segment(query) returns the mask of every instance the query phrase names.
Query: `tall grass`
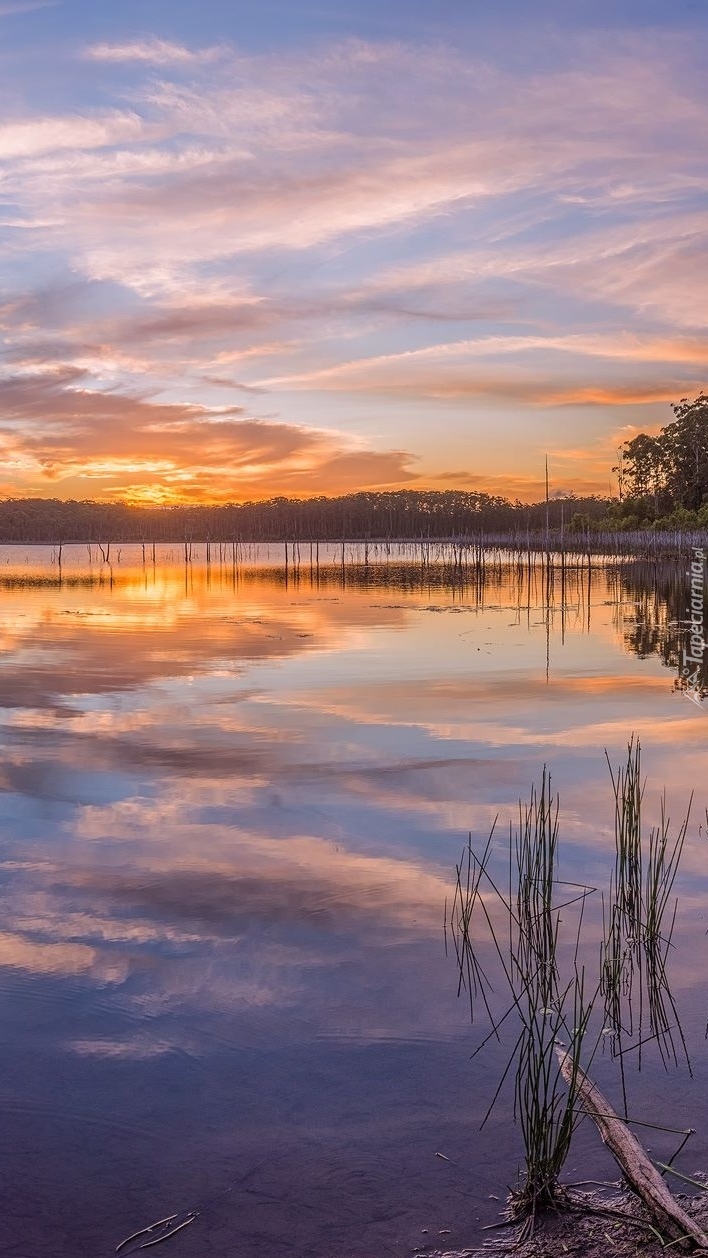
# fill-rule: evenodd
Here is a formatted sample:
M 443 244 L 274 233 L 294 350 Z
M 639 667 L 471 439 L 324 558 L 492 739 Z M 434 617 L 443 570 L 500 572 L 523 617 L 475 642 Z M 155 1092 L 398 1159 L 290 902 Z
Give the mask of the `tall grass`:
M 664 1063 L 688 1057 L 666 971 L 678 904 L 672 893 L 688 825 L 688 812 L 673 840 L 663 796 L 659 824 L 645 838 L 642 821 L 641 746 L 631 738 L 624 766 L 610 771 L 615 803 L 615 861 L 603 907 L 603 933 L 597 979 L 587 979 L 581 959 L 585 951 L 583 933 L 586 900 L 596 889 L 565 882 L 558 878 L 559 803 L 546 768 L 525 805 L 520 801 L 518 828 L 509 827 L 507 887 L 496 874 L 496 820 L 480 856 L 475 855 L 470 838 L 456 869 L 455 895 L 445 925 L 450 927 L 458 969 L 458 994 L 468 993 L 472 1020 L 483 1005 L 490 1027 L 474 1056 L 507 1024 L 517 1036 L 482 1125 L 498 1101 L 507 1080 L 513 1078 L 514 1114 L 523 1139 L 524 1167 L 518 1188 L 510 1196 L 510 1216 L 530 1232 L 540 1211 L 563 1205 L 566 1197 L 559 1178 L 576 1126 L 583 1116 L 577 1104 L 578 1071 L 589 1067 L 600 1043 L 610 1037 L 613 1054 L 619 1059 L 626 1113 L 624 1053 L 637 1046 L 639 1069 L 643 1042 L 655 1039 Z M 562 1080 L 556 1048 L 562 1042 L 572 1066 L 569 1085 Z M 506 995 L 501 1002 L 490 977 L 491 968 Z
M 511 1218 L 524 1219 L 530 1231 L 538 1213 L 563 1201 L 559 1178 L 578 1119 L 574 1082 L 567 1088 L 561 1077 L 556 1051 L 558 1040 L 569 1041 L 568 1054 L 578 1066 L 597 992 L 586 995 L 584 972 L 578 963 L 579 928 L 573 942 L 572 976 L 562 984 L 559 971 L 560 911 L 579 901 L 581 921 L 585 888 L 556 904 L 558 849 L 558 800 L 552 795 L 550 775 L 544 770 L 539 791 L 533 788 L 527 805 L 520 804 L 519 829 L 509 832 L 509 886 L 504 892 L 490 873 L 494 828 L 479 859 L 469 843 L 456 870 L 456 888 L 449 919 L 459 971 L 459 989 L 468 991 L 473 1015 L 475 1003 L 481 996 L 492 1026 L 480 1049 L 513 1014 L 519 1033 L 484 1121 L 488 1118 L 512 1069 L 514 1081 L 514 1116 L 520 1125 L 526 1162 L 521 1183 L 510 1199 Z M 490 942 L 507 992 L 508 1004 L 501 1016 L 492 1014 L 489 998 L 492 987 L 481 961 L 481 949 Z M 486 928 L 477 942 L 477 922 Z
M 641 778 L 641 744 L 632 737 L 629 742 L 626 765 L 614 772 L 607 752 L 605 754 L 612 782 L 615 800 L 615 863 L 613 897 L 624 932 L 631 939 L 639 933 L 642 905 L 642 891 L 641 812 L 643 793 Z
M 628 744 L 626 763 L 614 772 L 608 759 L 615 800 L 615 867 L 611 877 L 601 953 L 601 987 L 606 1025 L 611 1032 L 612 1052 L 619 1057 L 626 1113 L 626 1083 L 624 1071 L 625 1040 L 637 1036 L 638 1065 L 641 1069 L 643 1045 L 655 1041 L 664 1064 L 678 1061 L 679 1051 L 690 1069 L 690 1061 L 667 975 L 667 962 L 675 923 L 677 903 L 673 890 L 689 822 L 691 801 L 674 840 L 671 836 L 664 793 L 661 799 L 659 825 L 644 833 L 642 810 L 645 783 L 641 779 L 641 744 L 632 738 Z

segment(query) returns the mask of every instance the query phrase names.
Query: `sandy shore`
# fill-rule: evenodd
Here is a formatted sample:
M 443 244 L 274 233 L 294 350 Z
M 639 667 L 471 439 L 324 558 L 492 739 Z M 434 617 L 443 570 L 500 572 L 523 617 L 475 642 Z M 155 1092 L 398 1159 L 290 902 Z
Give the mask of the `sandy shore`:
M 458 1250 L 419 1250 L 419 1258 L 491 1258 L 508 1254 L 518 1258 L 564 1258 L 569 1255 L 591 1258 L 666 1258 L 667 1251 L 656 1233 L 652 1232 L 647 1213 L 634 1195 L 620 1191 L 584 1193 L 573 1191 L 573 1208 L 546 1217 L 538 1223 L 533 1237 L 520 1243 L 516 1226 L 490 1232 L 490 1238 L 481 1248 Z M 708 1232 L 708 1189 L 705 1194 L 691 1195 L 675 1194 L 686 1211 Z M 688 1252 L 674 1244 L 669 1251 L 678 1254 Z M 695 1177 L 703 1180 L 708 1178 L 697 1172 Z

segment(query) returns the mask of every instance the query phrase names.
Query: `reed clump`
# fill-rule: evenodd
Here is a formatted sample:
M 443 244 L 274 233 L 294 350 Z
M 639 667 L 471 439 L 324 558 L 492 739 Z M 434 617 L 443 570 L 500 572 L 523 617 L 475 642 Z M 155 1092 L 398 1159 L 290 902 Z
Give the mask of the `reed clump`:
M 468 991 L 472 1017 L 481 998 L 492 1027 L 477 1052 L 514 1016 L 518 1035 L 484 1121 L 488 1118 L 510 1073 L 514 1071 L 514 1116 L 521 1128 L 525 1154 L 525 1174 L 509 1205 L 513 1219 L 527 1220 L 530 1230 L 538 1213 L 562 1203 L 559 1175 L 568 1152 L 577 1117 L 575 1088 L 566 1086 L 559 1071 L 555 1048 L 559 1040 L 568 1041 L 570 1058 L 579 1064 L 596 993 L 586 994 L 584 969 L 579 965 L 577 945 L 570 978 L 562 982 L 559 968 L 560 910 L 583 900 L 588 891 L 575 888 L 558 903 L 558 800 L 552 793 L 550 774 L 544 769 L 539 789 L 533 788 L 527 805 L 520 804 L 518 829 L 509 831 L 509 884 L 503 891 L 490 872 L 494 826 L 481 856 L 477 856 L 469 840 L 456 871 L 456 889 L 448 920 L 458 965 L 459 991 Z M 496 968 L 502 975 L 509 1002 L 502 1014 L 493 1014 L 490 999 L 492 984 L 482 963 L 476 935 L 478 918 L 486 927 L 484 944 L 491 940 Z
M 646 835 L 642 817 L 644 786 L 641 775 L 641 744 L 633 738 L 629 741 L 626 762 L 614 772 L 607 756 L 615 802 L 615 865 L 611 874 L 607 903 L 603 905 L 603 938 L 601 948 L 601 992 L 604 1003 L 604 1020 L 611 1032 L 610 1047 L 620 1064 L 624 1104 L 627 1113 L 624 1045 L 635 1037 L 640 1069 L 645 1043 L 655 1043 L 664 1063 L 683 1057 L 690 1071 L 690 1061 L 666 971 L 679 902 L 672 893 L 689 824 L 692 796 L 676 836 L 672 838 L 664 791 L 661 798 L 659 823 Z
M 664 1064 L 678 1060 L 677 1041 L 688 1059 L 666 970 L 678 905 L 672 893 L 688 826 L 688 813 L 673 840 L 663 798 L 659 825 L 645 835 L 642 820 L 641 747 L 632 737 L 624 765 L 611 773 L 615 805 L 615 860 L 603 898 L 603 929 L 599 960 L 587 974 L 583 958 L 593 956 L 585 936 L 586 904 L 598 888 L 566 882 L 559 877 L 559 803 L 546 768 L 526 803 L 520 802 L 517 827 L 509 826 L 507 876 L 497 875 L 496 820 L 482 852 L 476 854 L 470 837 L 456 868 L 455 894 L 444 924 L 449 928 L 458 970 L 458 994 L 468 994 L 471 1020 L 484 1013 L 488 1028 L 475 1054 L 512 1027 L 513 1044 L 482 1126 L 498 1101 L 507 1080 L 513 1079 L 513 1115 L 520 1128 L 524 1154 L 523 1173 L 509 1200 L 509 1219 L 523 1222 L 522 1234 L 529 1234 L 543 1210 L 562 1208 L 568 1199 L 559 1179 L 576 1127 L 585 1115 L 577 1095 L 600 1044 L 609 1042 L 621 1065 L 624 1096 L 624 1052 L 627 1045 L 657 1041 Z

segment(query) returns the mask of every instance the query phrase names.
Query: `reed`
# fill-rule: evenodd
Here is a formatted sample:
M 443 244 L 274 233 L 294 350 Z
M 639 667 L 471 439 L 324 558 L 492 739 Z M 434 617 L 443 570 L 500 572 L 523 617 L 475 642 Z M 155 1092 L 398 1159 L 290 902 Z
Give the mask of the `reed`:
M 585 975 L 578 962 L 580 923 L 574 939 L 570 979 L 562 984 L 559 971 L 560 911 L 577 902 L 582 907 L 587 888 L 555 902 L 558 888 L 568 886 L 557 879 L 558 831 L 558 800 L 552 793 L 550 776 L 544 769 L 539 790 L 533 787 L 528 804 L 521 804 L 517 832 L 509 831 L 509 886 L 504 892 L 490 870 L 494 826 L 480 858 L 475 855 L 470 840 L 456 869 L 456 887 L 450 914 L 445 916 L 454 942 L 459 975 L 458 991 L 467 990 L 473 1017 L 475 1003 L 482 998 L 492 1028 L 477 1052 L 495 1035 L 498 1039 L 502 1025 L 514 1014 L 518 1035 L 484 1120 L 489 1117 L 512 1070 L 514 1083 L 514 1116 L 521 1128 L 525 1164 L 521 1182 L 510 1198 L 510 1218 L 522 1220 L 530 1232 L 539 1213 L 562 1202 L 564 1197 L 559 1178 L 579 1116 L 573 1082 L 568 1088 L 562 1078 L 555 1049 L 559 1039 L 569 1042 L 570 1059 L 579 1065 L 597 992 L 586 994 Z M 506 988 L 508 1003 L 501 1015 L 492 1012 L 490 998 L 492 986 L 480 959 L 482 951 L 490 942 Z
M 615 843 L 614 902 L 617 907 L 620 923 L 628 937 L 635 938 L 640 930 L 642 902 L 641 808 L 644 789 L 641 780 L 641 744 L 632 737 L 629 742 L 626 764 L 614 772 L 606 751 L 605 754 L 613 787 L 615 802 L 615 816 L 614 821 Z
M 636 1034 L 639 1068 L 645 1043 L 655 1041 L 663 1062 L 678 1061 L 679 1050 L 690 1070 L 690 1061 L 667 975 L 667 962 L 673 934 L 678 901 L 672 894 L 690 818 L 692 796 L 685 816 L 672 840 L 664 793 L 661 799 L 659 824 L 644 835 L 642 808 L 645 785 L 641 778 L 641 744 L 632 738 L 628 744 L 626 764 L 613 771 L 608 759 L 615 800 L 615 867 L 611 878 L 608 911 L 603 917 L 603 938 L 601 952 L 601 989 L 606 1027 L 611 1031 L 611 1052 L 619 1057 L 626 1114 L 626 1091 L 624 1071 L 624 1042 Z
M 471 835 L 456 870 L 455 894 L 444 920 L 453 940 L 458 971 L 458 994 L 468 993 L 472 1021 L 482 1004 L 490 1027 L 473 1056 L 504 1028 L 514 1027 L 515 1041 L 482 1124 L 486 1123 L 508 1080 L 513 1079 L 513 1110 L 523 1141 L 524 1169 L 509 1201 L 509 1219 L 523 1221 L 522 1234 L 530 1234 L 541 1211 L 562 1206 L 567 1199 L 559 1179 L 577 1125 L 585 1114 L 578 1097 L 582 1074 L 609 1035 L 613 1055 L 618 1058 L 627 1116 L 624 1054 L 637 1047 L 639 1069 L 643 1043 L 655 1041 L 665 1065 L 688 1055 L 668 979 L 667 964 L 678 906 L 673 890 L 688 826 L 690 807 L 674 839 L 663 796 L 659 824 L 644 837 L 642 818 L 641 744 L 633 736 L 628 745 L 626 763 L 610 773 L 615 801 L 615 857 L 607 895 L 602 897 L 602 938 L 597 979 L 588 978 L 580 958 L 587 953 L 583 936 L 586 901 L 597 889 L 565 882 L 558 877 L 559 803 L 546 768 L 525 805 L 520 801 L 518 826 L 508 828 L 508 886 L 497 875 L 496 820 L 479 857 L 473 849 Z M 558 1043 L 567 1044 L 564 1076 L 556 1050 Z

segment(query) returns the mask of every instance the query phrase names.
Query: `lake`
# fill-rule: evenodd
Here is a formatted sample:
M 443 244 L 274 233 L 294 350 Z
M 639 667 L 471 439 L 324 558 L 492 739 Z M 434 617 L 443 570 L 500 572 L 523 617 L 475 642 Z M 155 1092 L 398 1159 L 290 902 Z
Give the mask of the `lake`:
M 708 714 L 677 685 L 679 627 L 687 582 L 683 570 L 595 560 L 555 571 L 552 589 L 542 573 L 497 553 L 485 568 L 458 568 L 445 549 L 345 547 L 283 557 L 282 548 L 226 548 L 195 546 L 188 565 L 179 547 L 112 547 L 110 565 L 82 547 L 46 548 L 0 547 L 1 862 L 0 973 L 0 1140 L 3 1174 L 3 1253 L 21 1258 L 101 1258 L 132 1232 L 168 1214 L 205 1205 L 203 1215 L 159 1251 L 187 1256 L 380 1258 L 472 1246 L 497 1216 L 519 1164 L 520 1142 L 505 1096 L 479 1131 L 510 1047 L 493 1044 L 470 1060 L 485 1028 L 471 1022 L 443 936 L 445 910 L 468 832 L 481 849 L 496 817 L 501 862 L 509 825 L 546 764 L 559 791 L 564 875 L 586 885 L 604 885 L 613 857 L 613 797 L 604 751 L 619 765 L 632 732 L 641 739 L 648 820 L 656 820 L 663 785 L 675 829 L 695 791 L 679 882 L 675 988 L 693 1067 L 665 1071 L 651 1052 L 631 1094 L 637 1117 L 673 1127 L 700 1127 L 678 1162 L 684 1172 L 708 1167 L 706 1052 Z M 584 1126 L 570 1155 L 568 1178 L 617 1177 L 593 1132 Z M 605 1052 L 592 1071 L 616 1102 L 616 1065 Z M 680 1138 L 653 1132 L 645 1139 L 666 1157 Z

